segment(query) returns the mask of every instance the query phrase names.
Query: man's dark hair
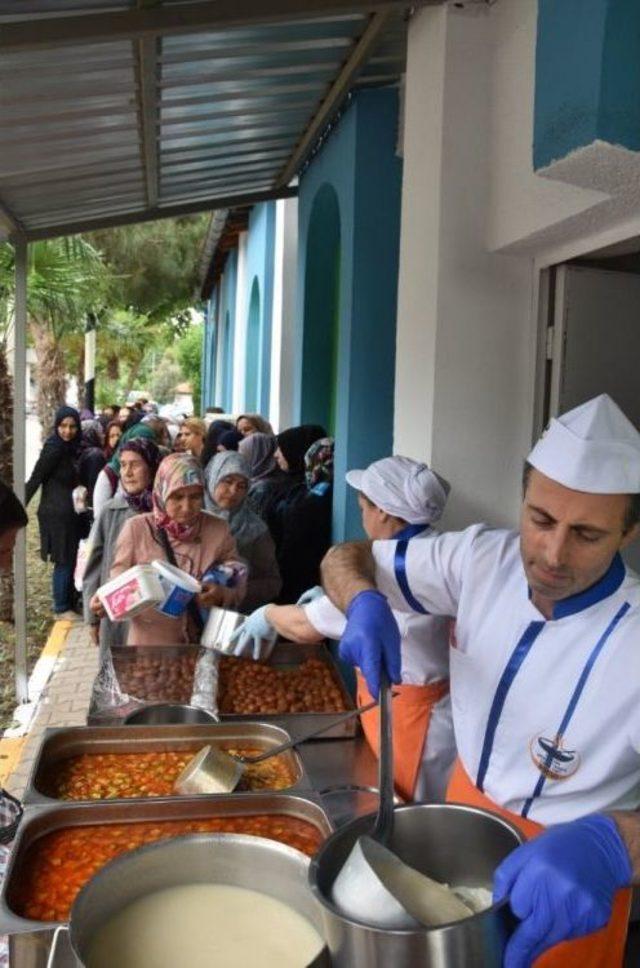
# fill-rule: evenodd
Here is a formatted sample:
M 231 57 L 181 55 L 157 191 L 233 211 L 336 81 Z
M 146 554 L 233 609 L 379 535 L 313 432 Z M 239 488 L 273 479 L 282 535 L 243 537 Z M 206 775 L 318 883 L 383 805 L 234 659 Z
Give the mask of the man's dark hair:
M 623 525 L 623 533 L 627 534 L 634 526 L 640 522 L 640 493 L 628 494 L 629 502 L 624 518 Z M 522 489 L 523 499 L 526 493 L 531 473 L 533 466 L 526 460 L 523 467 L 522 482 Z
M 28 517 L 22 504 L 11 489 L 7 485 L 0 481 L 0 534 L 16 528 L 22 528 L 26 526 L 28 522 Z

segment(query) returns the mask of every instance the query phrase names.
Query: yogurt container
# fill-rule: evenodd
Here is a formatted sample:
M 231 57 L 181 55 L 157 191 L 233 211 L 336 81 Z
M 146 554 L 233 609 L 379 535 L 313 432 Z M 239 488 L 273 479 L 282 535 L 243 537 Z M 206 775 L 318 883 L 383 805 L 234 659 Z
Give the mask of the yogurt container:
M 201 586 L 199 582 L 186 572 L 164 560 L 156 560 L 151 564 L 159 579 L 163 590 L 162 600 L 156 604 L 156 610 L 169 617 L 176 618 L 183 615 L 193 597 L 201 591 Z
M 150 564 L 143 564 L 134 566 L 98 588 L 97 594 L 112 622 L 124 621 L 141 612 L 163 601 L 165 593 L 158 574 Z

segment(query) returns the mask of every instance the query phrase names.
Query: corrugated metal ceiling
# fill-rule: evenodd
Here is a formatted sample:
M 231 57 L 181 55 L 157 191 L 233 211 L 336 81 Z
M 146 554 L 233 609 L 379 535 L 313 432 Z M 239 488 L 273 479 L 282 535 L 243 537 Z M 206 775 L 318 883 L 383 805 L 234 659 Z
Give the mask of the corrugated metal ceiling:
M 148 9 L 148 4 L 102 3 L 97 0 L 0 0 L 0 230 L 6 237 L 17 232 L 35 238 L 104 225 L 239 204 L 291 193 L 290 183 L 349 90 L 362 85 L 396 83 L 405 68 L 406 5 L 395 0 L 370 5 L 334 0 L 326 16 L 324 0 L 236 3 L 220 0 L 210 3 L 212 29 L 199 26 L 207 21 L 207 3 L 178 0 Z

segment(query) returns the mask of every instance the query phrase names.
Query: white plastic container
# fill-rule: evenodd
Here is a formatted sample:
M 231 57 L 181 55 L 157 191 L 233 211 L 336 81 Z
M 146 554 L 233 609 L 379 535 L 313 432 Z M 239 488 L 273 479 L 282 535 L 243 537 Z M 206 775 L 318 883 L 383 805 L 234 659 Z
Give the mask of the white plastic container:
M 164 560 L 155 560 L 152 564 L 159 578 L 163 591 L 162 600 L 156 605 L 156 609 L 164 615 L 174 618 L 182 616 L 195 595 L 201 592 L 201 586 L 199 582 L 186 572 Z
M 143 564 L 134 566 L 103 585 L 97 590 L 97 594 L 105 609 L 109 618 L 114 622 L 126 620 L 137 614 L 163 601 L 165 593 L 157 571 L 149 564 Z

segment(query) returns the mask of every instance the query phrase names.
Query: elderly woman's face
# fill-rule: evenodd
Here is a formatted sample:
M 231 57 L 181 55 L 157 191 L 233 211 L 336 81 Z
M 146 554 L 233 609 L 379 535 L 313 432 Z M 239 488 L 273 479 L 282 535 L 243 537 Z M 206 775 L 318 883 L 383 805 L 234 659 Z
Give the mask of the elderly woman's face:
M 237 431 L 245 437 L 257 432 L 257 429 L 250 420 L 245 417 L 243 417 L 238 420 L 236 425 Z
M 70 441 L 76 437 L 78 430 L 76 421 L 71 417 L 65 417 L 60 423 L 57 428 L 57 433 L 63 441 Z
M 128 451 L 125 449 L 122 453 L 120 460 L 120 477 L 123 488 L 127 493 L 132 495 L 140 493 L 149 485 L 151 477 L 150 469 L 148 465 L 140 455 L 134 451 Z
M 213 497 L 214 502 L 220 507 L 228 510 L 232 510 L 240 506 L 246 497 L 248 490 L 248 481 L 246 477 L 240 474 L 229 474 L 221 479 L 214 488 Z
M 195 520 L 202 509 L 203 499 L 203 489 L 198 485 L 188 485 L 173 492 L 166 500 L 166 512 L 170 518 L 180 524 L 190 524 Z

